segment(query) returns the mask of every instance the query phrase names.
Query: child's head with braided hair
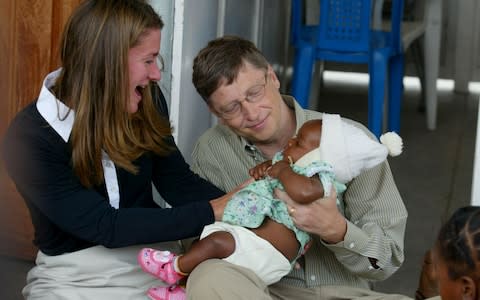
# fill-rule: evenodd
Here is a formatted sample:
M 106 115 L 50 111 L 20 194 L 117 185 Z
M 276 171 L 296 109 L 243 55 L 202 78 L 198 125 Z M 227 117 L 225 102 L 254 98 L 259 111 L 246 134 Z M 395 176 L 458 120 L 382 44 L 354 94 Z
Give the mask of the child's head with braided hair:
M 480 299 L 479 283 L 480 277 L 480 271 L 478 267 L 480 262 L 480 207 L 469 206 L 458 209 L 446 223 L 442 227 L 438 236 L 434 253 L 434 258 L 440 294 L 443 300 L 454 299 Z

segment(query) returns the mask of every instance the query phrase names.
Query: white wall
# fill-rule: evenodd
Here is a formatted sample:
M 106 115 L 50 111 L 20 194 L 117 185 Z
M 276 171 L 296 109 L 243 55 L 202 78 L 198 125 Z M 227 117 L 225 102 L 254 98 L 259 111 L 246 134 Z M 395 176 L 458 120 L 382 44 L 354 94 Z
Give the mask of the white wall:
M 472 189 L 471 204 L 476 206 L 480 206 L 480 117 L 477 117 L 477 125 L 475 149 L 474 158 L 474 165 L 473 172 Z M 480 116 L 480 103 L 478 106 L 478 116 Z
M 173 1 L 152 0 L 150 3 L 155 10 L 160 16 L 164 23 L 164 27 L 162 31 L 162 36 L 160 53 L 164 59 L 165 66 L 164 67 L 164 71 L 162 74 L 162 78 L 159 84 L 161 88 L 164 93 L 168 103 L 170 103 L 171 85 L 171 81 L 172 43 L 173 29 L 174 9 L 174 5 Z
M 207 41 L 216 37 L 218 0 L 184 0 L 173 0 L 169 1 L 159 0 L 150 0 L 150 3 L 161 17 L 166 25 L 162 31 L 161 52 L 165 62 L 165 68 L 160 85 L 169 105 L 171 123 L 174 129 L 174 137 L 180 149 L 184 154 L 185 158 L 189 161 L 194 142 L 200 134 L 210 127 L 210 114 L 206 106 L 196 92 L 191 82 L 192 64 L 195 55 L 205 45 Z
M 475 46 L 473 51 L 474 55 L 474 71 L 473 80 L 476 81 L 480 81 L 480 33 L 479 35 L 480 27 L 480 18 L 476 17 L 475 18 L 474 27 L 477 30 L 474 30 L 474 37 L 473 41 Z M 475 15 L 476 16 L 480 15 L 480 5 L 477 1 L 476 4 L 476 11 Z
M 174 136 L 179 147 L 188 162 L 195 143 L 201 134 L 215 123 L 215 119 L 210 114 L 207 107 L 196 91 L 191 81 L 193 60 L 197 53 L 202 48 L 212 39 L 224 34 L 231 34 L 238 35 L 253 41 L 264 52 L 266 56 L 278 70 L 283 63 L 286 50 L 283 51 L 288 34 L 285 27 L 288 16 L 287 11 L 290 0 L 174 0 L 170 1 L 152 0 L 150 2 L 161 15 L 166 24 L 162 34 L 162 47 L 161 52 L 164 56 L 166 65 L 172 68 L 167 69 L 162 80 L 161 86 L 170 104 L 170 115 L 174 130 Z
M 186 160 L 190 162 L 190 155 L 193 149 L 194 144 L 200 135 L 211 126 L 211 117 L 207 107 L 202 99 L 197 93 L 192 83 L 192 70 L 193 60 L 199 50 L 205 46 L 208 41 L 216 37 L 217 33 L 218 1 L 214 0 L 184 0 L 184 19 L 182 44 L 181 49 L 176 49 L 182 52 L 180 65 L 175 76 L 179 76 L 178 87 L 180 92 L 177 98 L 172 99 L 172 104 L 178 105 L 179 114 L 175 130 L 178 132 L 177 143 L 184 155 Z
M 457 3 L 458 8 L 455 40 L 455 44 L 454 69 L 453 67 L 454 72 L 455 90 L 459 92 L 468 92 L 468 83 L 473 77 L 476 54 L 474 52 L 475 43 L 477 39 L 473 38 L 478 30 L 473 26 L 477 23 L 474 22 L 475 18 L 476 8 L 478 0 L 462 0 Z

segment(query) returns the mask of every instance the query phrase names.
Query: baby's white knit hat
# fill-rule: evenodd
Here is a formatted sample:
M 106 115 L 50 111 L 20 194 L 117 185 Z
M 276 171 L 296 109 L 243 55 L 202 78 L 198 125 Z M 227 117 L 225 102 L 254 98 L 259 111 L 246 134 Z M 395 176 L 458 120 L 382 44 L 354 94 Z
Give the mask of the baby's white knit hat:
M 306 154 L 294 164 L 299 166 L 304 167 L 316 160 L 324 161 L 332 165 L 335 173 L 336 180 L 342 183 L 347 183 L 366 169 L 370 169 L 384 161 L 388 155 L 395 156 L 401 154 L 403 146 L 402 138 L 393 132 L 388 132 L 380 137 L 380 143 L 368 136 L 363 130 L 345 122 L 341 118 L 339 114 L 328 114 L 324 113 L 322 117 L 322 130 L 319 148 L 313 150 Z

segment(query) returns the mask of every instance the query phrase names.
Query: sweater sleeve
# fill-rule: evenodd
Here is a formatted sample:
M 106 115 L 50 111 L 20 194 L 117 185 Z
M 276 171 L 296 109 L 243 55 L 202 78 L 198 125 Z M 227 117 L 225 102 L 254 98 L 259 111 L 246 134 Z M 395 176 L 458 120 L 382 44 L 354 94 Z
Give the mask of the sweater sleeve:
M 157 189 L 166 202 L 175 207 L 181 204 L 202 201 L 207 201 L 221 196 L 225 193 L 192 171 L 189 166 L 185 161 L 181 153 L 171 139 L 175 150 L 166 157 L 156 157 L 154 160 L 154 168 L 153 181 Z

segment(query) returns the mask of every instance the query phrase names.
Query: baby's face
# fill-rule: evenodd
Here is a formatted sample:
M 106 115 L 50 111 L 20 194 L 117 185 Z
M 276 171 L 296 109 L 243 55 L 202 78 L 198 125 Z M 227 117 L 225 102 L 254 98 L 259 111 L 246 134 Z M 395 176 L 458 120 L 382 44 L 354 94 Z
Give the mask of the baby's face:
M 314 149 L 319 147 L 320 138 L 321 132 L 321 120 L 312 120 L 305 123 L 299 130 L 296 136 L 290 139 L 286 147 L 283 152 L 284 158 L 290 157 L 294 163 L 304 155 Z

